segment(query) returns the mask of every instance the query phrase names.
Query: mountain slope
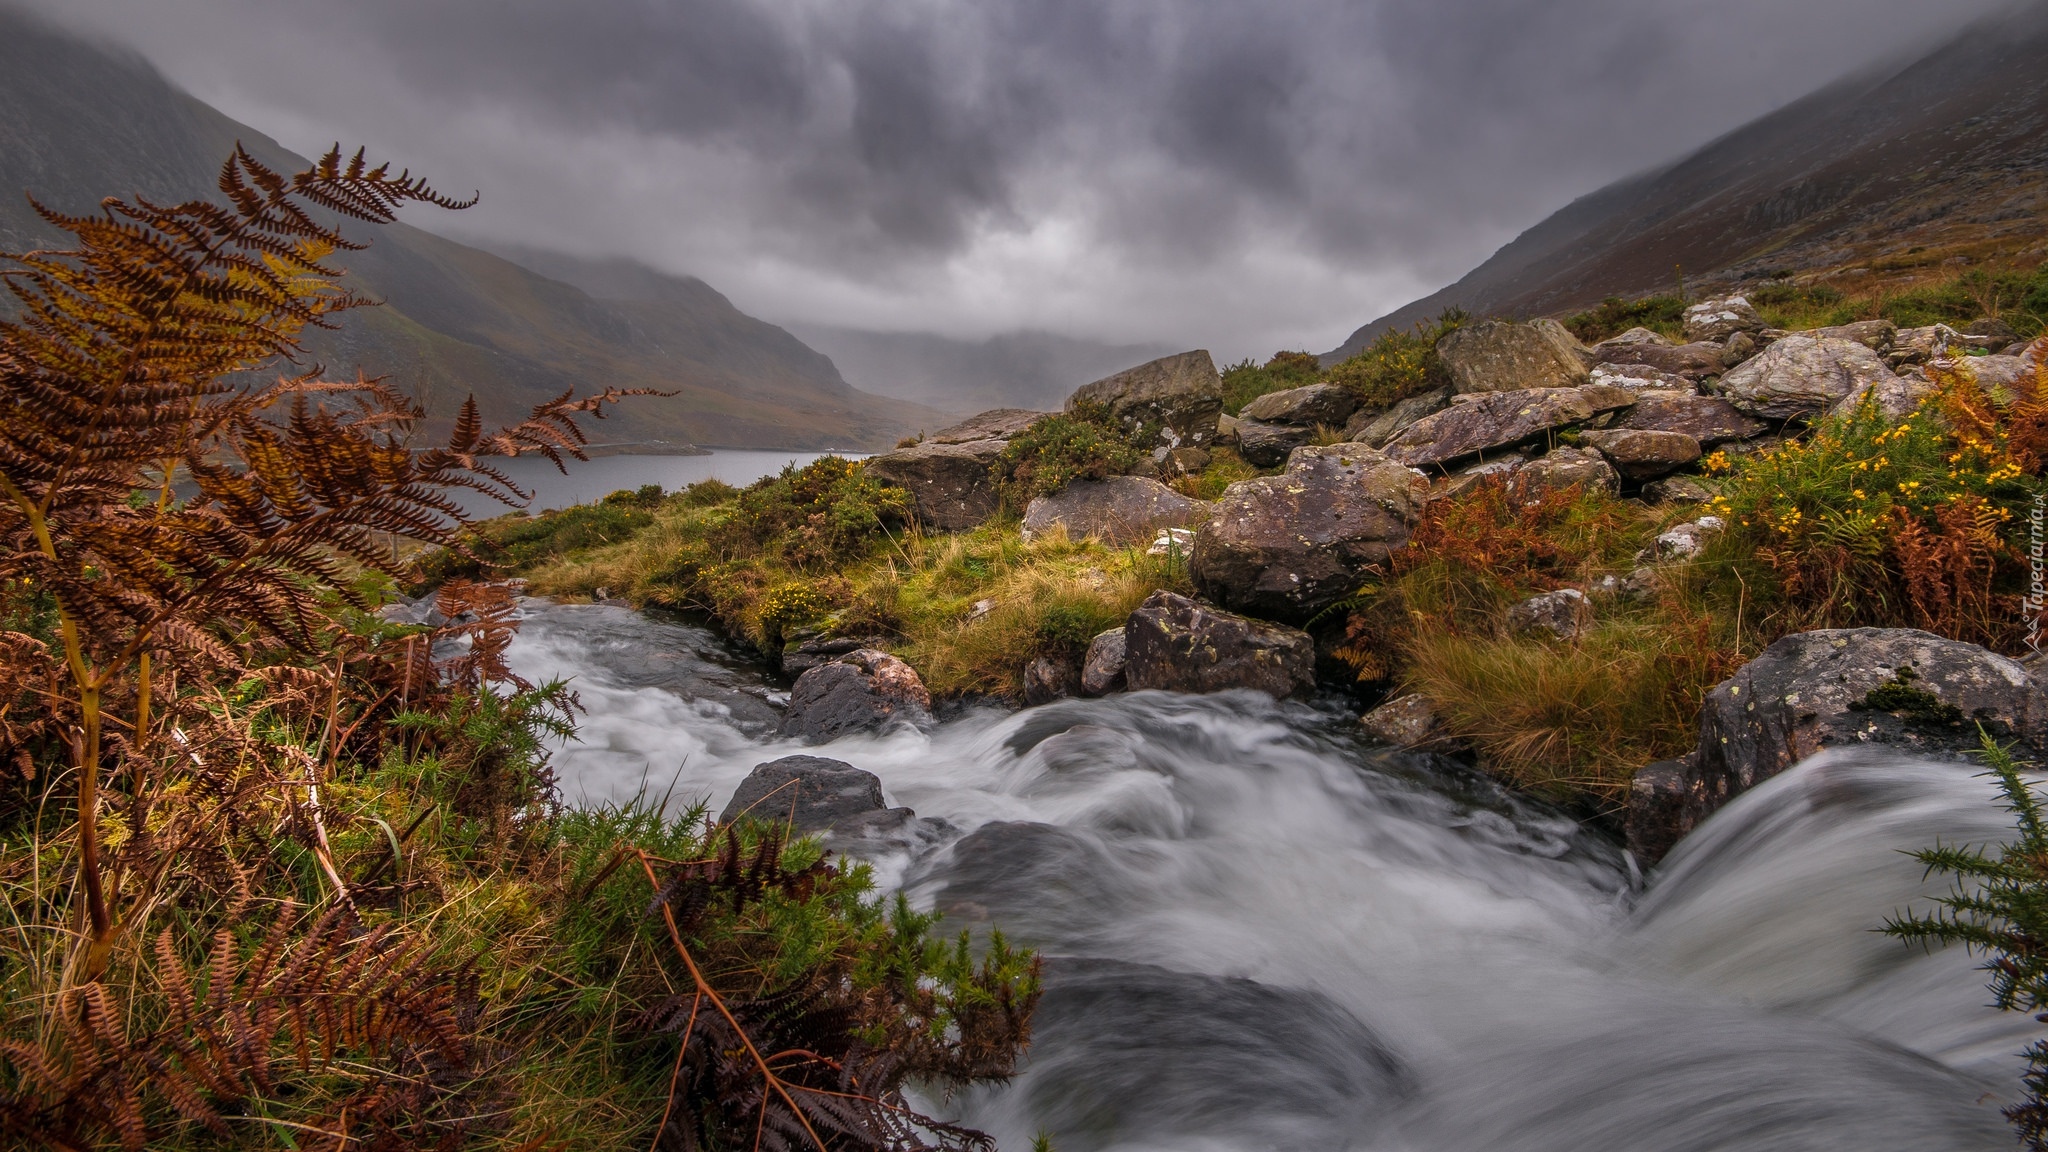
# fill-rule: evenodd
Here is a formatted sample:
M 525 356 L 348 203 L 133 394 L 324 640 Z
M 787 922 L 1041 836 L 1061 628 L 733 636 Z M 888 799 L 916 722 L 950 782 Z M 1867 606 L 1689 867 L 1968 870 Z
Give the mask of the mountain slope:
M 884 447 L 905 432 L 945 422 L 930 409 L 860 392 L 845 383 L 832 363 L 780 328 L 746 315 L 703 282 L 639 269 L 645 293 L 609 300 L 497 255 L 401 223 L 382 228 L 352 224 L 347 233 L 372 245 L 337 261 L 350 269 L 350 285 L 387 302 L 345 317 L 340 331 L 314 334 L 307 349 L 333 372 L 389 375 L 399 387 L 420 390 L 437 420 L 450 419 L 462 396 L 473 391 L 490 419 L 504 420 L 567 388 L 646 387 L 677 391 L 677 397 L 632 400 L 592 429 L 594 440 L 655 451 L 691 443 L 751 447 Z M 58 238 L 29 208 L 23 189 L 60 211 L 85 212 L 106 194 L 176 199 L 212 194 L 219 165 L 239 139 L 266 163 L 291 169 L 305 161 L 176 88 L 139 57 L 55 31 L 31 17 L 0 7 L 0 248 L 19 250 Z
M 1705 287 L 1770 274 L 1846 267 L 1917 247 L 1973 258 L 2020 253 L 2041 236 L 2048 202 L 2048 68 L 2048 6 L 2039 6 L 1970 28 L 1922 58 L 1853 75 L 1729 133 L 1671 165 L 1620 181 L 1580 199 L 1525 232 L 1457 283 L 1364 325 L 1326 359 L 1351 355 L 1388 327 L 1403 327 L 1455 305 L 1478 314 L 1534 316 L 1576 310 L 1606 297 L 1670 289 L 1681 269 L 1690 284 Z
M 847 378 L 866 390 L 964 414 L 1002 407 L 1057 409 L 1078 386 L 1177 350 L 1166 345 L 1118 345 L 1075 339 L 1037 330 L 1006 333 L 980 341 L 959 340 L 926 333 L 873 331 L 813 325 L 792 326 L 805 342 L 829 355 Z

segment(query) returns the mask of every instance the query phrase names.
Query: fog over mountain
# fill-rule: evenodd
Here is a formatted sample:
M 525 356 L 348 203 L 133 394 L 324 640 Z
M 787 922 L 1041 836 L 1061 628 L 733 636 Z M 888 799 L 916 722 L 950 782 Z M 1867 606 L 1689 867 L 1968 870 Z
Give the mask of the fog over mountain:
M 1917 55 L 1996 1 L 1740 0 L 1708 7 L 1671 0 L 1367 0 L 1195 5 L 1157 0 L 992 0 L 981 4 L 590 0 L 578 4 L 280 0 L 35 0 L 50 16 L 131 44 L 201 98 L 303 153 L 338 139 L 366 142 L 452 188 L 483 190 L 483 205 L 457 221 L 420 221 L 468 238 L 630 258 L 716 284 L 742 310 L 775 322 L 936 333 L 970 341 L 1027 329 L 1110 343 L 1212 347 L 1220 360 L 1287 347 L 1329 348 L 1357 324 L 1453 281 L 1517 233 L 1578 196 L 1663 161 L 1881 57 Z

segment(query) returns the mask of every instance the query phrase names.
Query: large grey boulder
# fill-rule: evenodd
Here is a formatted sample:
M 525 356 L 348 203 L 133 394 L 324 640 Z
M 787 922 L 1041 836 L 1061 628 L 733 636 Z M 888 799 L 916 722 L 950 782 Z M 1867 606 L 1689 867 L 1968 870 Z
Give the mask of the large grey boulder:
M 1745 296 L 1736 295 L 1700 301 L 1688 307 L 1683 315 L 1683 331 L 1689 342 L 1724 341 L 1738 333 L 1756 334 L 1765 328 L 1765 323 Z
M 1034 410 L 1004 408 L 985 411 L 958 423 L 930 434 L 923 439 L 925 443 L 954 444 L 985 440 L 1010 440 L 1050 413 Z
M 1255 398 L 1240 410 L 1240 418 L 1275 424 L 1342 426 L 1358 407 L 1359 399 L 1355 391 L 1336 384 L 1319 383 L 1302 387 L 1267 393 Z
M 1724 345 L 1711 342 L 1697 342 L 1677 345 L 1609 340 L 1593 347 L 1592 356 L 1595 365 L 1643 365 L 1694 381 L 1721 375 L 1726 370 Z
M 1306 445 L 1315 437 L 1316 429 L 1309 426 L 1269 423 L 1251 419 L 1239 419 L 1236 430 L 1238 450 L 1247 462 L 1259 467 L 1273 467 L 1283 462 L 1294 449 Z
M 2021 355 L 1960 356 L 1944 363 L 1955 371 L 1965 374 L 1997 403 L 2006 404 L 2015 399 L 2018 390 L 2033 383 L 2039 368 L 2038 362 Z
M 1921 757 L 1960 758 L 1980 747 L 1979 728 L 2000 742 L 2018 742 L 2027 756 L 2048 750 L 2048 697 L 2022 664 L 1977 646 L 1912 629 L 1857 628 L 1812 631 L 1783 637 L 1708 693 L 1701 710 L 1699 744 L 1684 765 L 1682 788 L 1669 779 L 1670 770 L 1642 783 L 1643 824 L 1657 826 L 1668 842 L 1630 845 L 1648 859 L 1660 857 L 1673 841 L 1729 800 L 1825 748 L 1878 744 Z
M 1779 420 L 1816 416 L 1830 409 L 1850 395 L 1895 378 L 1881 357 L 1864 345 L 1850 341 L 1793 334 L 1773 343 L 1752 359 L 1729 371 L 1720 381 L 1720 391 L 1734 407 L 1750 415 Z
M 1576 486 L 1589 491 L 1598 490 L 1617 494 L 1620 487 L 1620 474 L 1597 450 L 1568 447 L 1559 447 L 1515 470 L 1516 483 L 1533 496 L 1549 490 L 1558 490 Z
M 771 823 L 788 820 L 796 833 L 820 832 L 848 820 L 888 809 L 878 776 L 837 759 L 795 754 L 756 766 L 742 782 L 718 819 L 721 824 L 729 824 L 743 817 Z
M 1084 658 L 1081 677 L 1081 690 L 1084 695 L 1100 696 L 1124 687 L 1126 658 L 1126 631 L 1123 626 L 1103 631 L 1093 638 Z
M 1865 345 L 1881 355 L 1890 351 L 1898 328 L 1892 321 L 1879 319 L 1853 322 L 1849 324 L 1820 328 L 1795 334 L 1818 338 L 1829 338 L 1846 340 Z
M 1223 405 L 1221 379 L 1208 350 L 1197 350 L 1157 359 L 1078 388 L 1065 404 L 1068 412 L 1083 404 L 1103 405 L 1128 433 L 1143 430 L 1148 444 L 1171 447 L 1206 447 L 1215 438 Z
M 1626 429 L 1591 430 L 1582 434 L 1581 442 L 1598 450 L 1623 477 L 1636 481 L 1655 479 L 1697 461 L 1702 454 L 1699 441 L 1679 432 Z
M 829 741 L 850 733 L 883 730 L 903 723 L 922 728 L 932 725 L 931 696 L 914 670 L 902 660 L 878 650 L 860 649 L 808 670 L 796 679 L 782 727 L 783 735 L 814 743 Z
M 1561 345 L 1554 334 L 1530 325 L 1490 319 L 1462 327 L 1445 336 L 1437 345 L 1438 355 L 1453 382 L 1454 392 L 1471 393 L 1574 386 L 1587 382 L 1587 366 L 1572 350 Z
M 1420 419 L 1442 410 L 1450 404 L 1453 393 L 1448 389 L 1439 389 L 1402 399 L 1384 410 L 1361 410 L 1354 413 L 1344 428 L 1344 441 L 1380 447 Z
M 1616 420 L 1614 428 L 1683 433 L 1705 446 L 1758 436 L 1770 430 L 1768 424 L 1739 412 L 1724 399 L 1685 392 L 1640 392 L 1636 403 Z
M 1851 392 L 1831 409 L 1831 414 L 1838 416 L 1853 414 L 1867 402 L 1872 403 L 1887 422 L 1897 423 L 1915 411 L 1923 400 L 1937 392 L 1937 386 L 1915 368 L 1902 375 L 1890 375 Z
M 1117 476 L 1095 481 L 1075 481 L 1056 494 L 1034 498 L 1028 506 L 1021 527 L 1026 540 L 1062 524 L 1070 538 L 1096 537 L 1120 545 L 1151 542 L 1162 528 L 1192 526 L 1207 518 L 1209 505 L 1184 496 L 1156 480 L 1132 476 Z
M 1938 324 L 1899 329 L 1894 333 L 1890 349 L 1885 358 L 1892 366 L 1924 363 L 1951 355 L 1962 355 L 1974 351 L 1998 351 L 2008 343 L 1996 336 L 1971 335 L 1945 324 Z
M 1153 593 L 1127 620 L 1125 678 L 1132 691 L 1151 689 L 1198 693 L 1248 688 L 1282 698 L 1307 692 L 1314 686 L 1314 645 L 1309 635 L 1296 629 L 1231 613 L 1162 589 Z
M 1621 364 L 1599 363 L 1590 370 L 1590 383 L 1619 387 L 1633 392 L 1651 391 L 1696 392 L 1697 387 L 1694 381 L 1684 376 L 1642 364 Z
M 920 521 L 930 527 L 946 531 L 967 530 L 987 520 L 997 509 L 998 497 L 992 467 L 1006 446 L 1005 439 L 986 439 L 947 444 L 931 440 L 868 459 L 864 464 L 869 475 L 907 490 L 913 498 Z
M 1503 449 L 1534 440 L 1555 429 L 1566 428 L 1634 403 L 1634 396 L 1623 389 L 1593 385 L 1584 387 L 1526 389 L 1473 395 L 1411 425 L 1386 446 L 1387 456 L 1402 464 L 1412 466 L 1441 465 L 1480 453 Z
M 1367 566 L 1381 562 L 1404 543 L 1427 492 L 1427 482 L 1418 474 L 1362 444 L 1297 448 L 1282 474 L 1233 483 L 1216 504 L 1212 517 L 1197 531 L 1188 569 L 1200 591 L 1221 605 L 1278 619 L 1305 619 L 1352 592 Z

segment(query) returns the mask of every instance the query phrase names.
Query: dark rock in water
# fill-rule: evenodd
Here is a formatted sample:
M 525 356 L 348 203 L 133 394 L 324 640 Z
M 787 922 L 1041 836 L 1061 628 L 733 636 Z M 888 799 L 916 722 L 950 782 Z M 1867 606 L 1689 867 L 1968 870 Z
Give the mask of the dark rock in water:
M 813 832 L 835 827 L 842 822 L 887 810 L 878 776 L 836 759 L 796 754 L 756 766 L 742 782 L 718 819 L 727 824 L 744 815 L 765 822 L 790 821 L 795 832 Z
M 1626 840 L 1629 849 L 1643 864 L 1652 864 L 1662 859 L 1693 825 L 1698 805 L 1693 782 L 1684 761 L 1666 760 L 1653 763 L 1637 771 L 1631 780 L 1625 819 Z
M 824 846 L 831 851 L 858 857 L 870 857 L 932 846 L 955 834 L 956 830 L 950 823 L 941 819 L 917 817 L 911 808 L 897 807 L 868 812 L 836 821 L 824 836 Z
M 1240 410 L 1239 419 L 1266 423 L 1312 427 L 1316 425 L 1342 426 L 1359 405 L 1358 393 L 1339 385 L 1323 383 L 1268 393 L 1255 398 Z
M 945 860 L 926 862 L 912 882 L 939 881 L 933 906 L 953 921 L 991 923 L 1024 938 L 1057 940 L 1071 933 L 1086 933 L 1119 917 L 1143 891 L 1144 875 L 1132 866 L 1126 852 L 1096 833 L 1037 822 L 1001 821 L 983 825 L 954 844 Z
M 1243 480 L 1228 487 L 1209 520 L 1198 530 L 1189 563 L 1191 575 L 1202 592 L 1224 606 L 1278 619 L 1303 620 L 1354 591 L 1362 572 L 1405 544 L 1427 487 L 1423 477 L 1358 443 L 1296 449 L 1282 475 Z
M 807 671 L 796 680 L 782 728 L 783 734 L 815 743 L 828 741 L 853 732 L 878 730 L 902 722 L 925 728 L 933 722 L 930 695 L 913 669 L 898 658 L 873 649 L 861 649 Z
M 861 649 L 876 648 L 886 641 L 879 637 L 813 637 L 785 646 L 781 657 L 783 674 L 795 680 L 813 668 Z
M 1119 627 L 1100 633 L 1091 642 L 1084 660 L 1080 687 L 1084 695 L 1099 696 L 1121 689 L 1125 681 L 1126 649 L 1126 629 Z
M 1026 430 L 1034 423 L 1052 413 L 1033 410 L 1005 408 L 985 411 L 957 424 L 944 428 L 925 437 L 924 443 L 949 444 L 967 443 L 984 440 L 1009 440 Z
M 1026 538 L 1051 530 L 1056 525 L 1064 525 L 1070 539 L 1097 537 L 1116 544 L 1150 543 L 1162 528 L 1191 526 L 1208 518 L 1209 505 L 1184 496 L 1158 481 L 1134 476 L 1116 476 L 1097 481 L 1075 481 L 1056 493 L 1031 500 L 1021 526 Z
M 1314 438 L 1315 430 L 1311 427 L 1287 424 L 1262 422 L 1255 419 L 1240 417 L 1237 426 L 1237 440 L 1240 452 L 1246 461 L 1258 467 L 1272 467 L 1284 461 L 1292 450 L 1307 444 Z
M 1221 378 L 1208 351 L 1196 350 L 1158 359 L 1080 387 L 1069 399 L 1065 408 L 1072 412 L 1078 404 L 1104 405 L 1128 433 L 1143 430 L 1149 444 L 1169 447 L 1206 447 L 1215 439 L 1223 406 Z
M 1387 1044 L 1338 1004 L 1315 992 L 1112 960 L 1060 957 L 1046 962 L 1044 995 L 1035 1014 L 1030 1060 L 1014 1088 L 1025 1112 L 1056 1134 L 1061 1152 L 1088 1152 L 1111 1147 L 1180 1147 L 1192 1144 L 1284 1150 L 1346 1148 L 1356 1136 L 1412 1090 L 1408 1075 Z
M 1689 808 L 1675 824 L 1682 835 L 1729 800 L 1824 748 L 1879 744 L 1929 758 L 1964 758 L 1980 746 L 1979 728 L 2001 742 L 2017 741 L 2028 756 L 2048 751 L 2048 697 L 2022 664 L 1983 648 L 1912 629 L 1823 629 L 1783 637 L 1708 693 L 1702 707 L 1698 746 L 1686 762 Z
M 1075 695 L 1081 687 L 1081 671 L 1071 662 L 1040 655 L 1027 664 L 1022 675 L 1022 691 L 1026 705 L 1037 706 Z
M 949 532 L 973 528 L 994 514 L 998 501 L 992 466 L 1007 444 L 1003 439 L 985 439 L 958 443 L 941 443 L 929 441 L 868 459 L 864 466 L 869 475 L 909 491 L 915 502 L 920 521 L 931 527 Z
M 1132 690 L 1158 689 L 1202 693 L 1249 687 L 1280 699 L 1310 690 L 1314 684 L 1314 642 L 1299 630 L 1230 613 L 1161 589 L 1153 593 L 1131 616 L 1126 626 L 1126 681 Z

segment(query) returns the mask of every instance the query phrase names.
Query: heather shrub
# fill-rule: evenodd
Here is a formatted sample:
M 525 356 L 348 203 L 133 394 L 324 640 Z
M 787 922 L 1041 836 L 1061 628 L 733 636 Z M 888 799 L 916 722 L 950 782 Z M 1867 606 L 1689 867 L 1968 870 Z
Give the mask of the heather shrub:
M 1222 374 L 1225 412 L 1236 416 L 1244 406 L 1261 395 L 1317 383 L 1323 376 L 1318 358 L 1305 352 L 1280 351 L 1262 366 L 1248 358 L 1225 369 Z
M 1445 310 L 1435 321 L 1415 324 L 1409 332 L 1389 328 L 1374 340 L 1365 350 L 1330 369 L 1323 378 L 1355 391 L 1366 408 L 1384 408 L 1408 397 L 1450 385 L 1450 380 L 1435 349 L 1445 336 L 1468 323 L 1471 318 L 1461 310 L 1454 308 Z
M 1070 412 L 1044 416 L 1009 442 L 993 466 L 1004 507 L 1019 514 L 1032 497 L 1056 493 L 1075 480 L 1097 480 L 1130 473 L 1146 455 L 1138 445 L 1144 429 L 1126 434 L 1103 406 L 1083 403 Z

